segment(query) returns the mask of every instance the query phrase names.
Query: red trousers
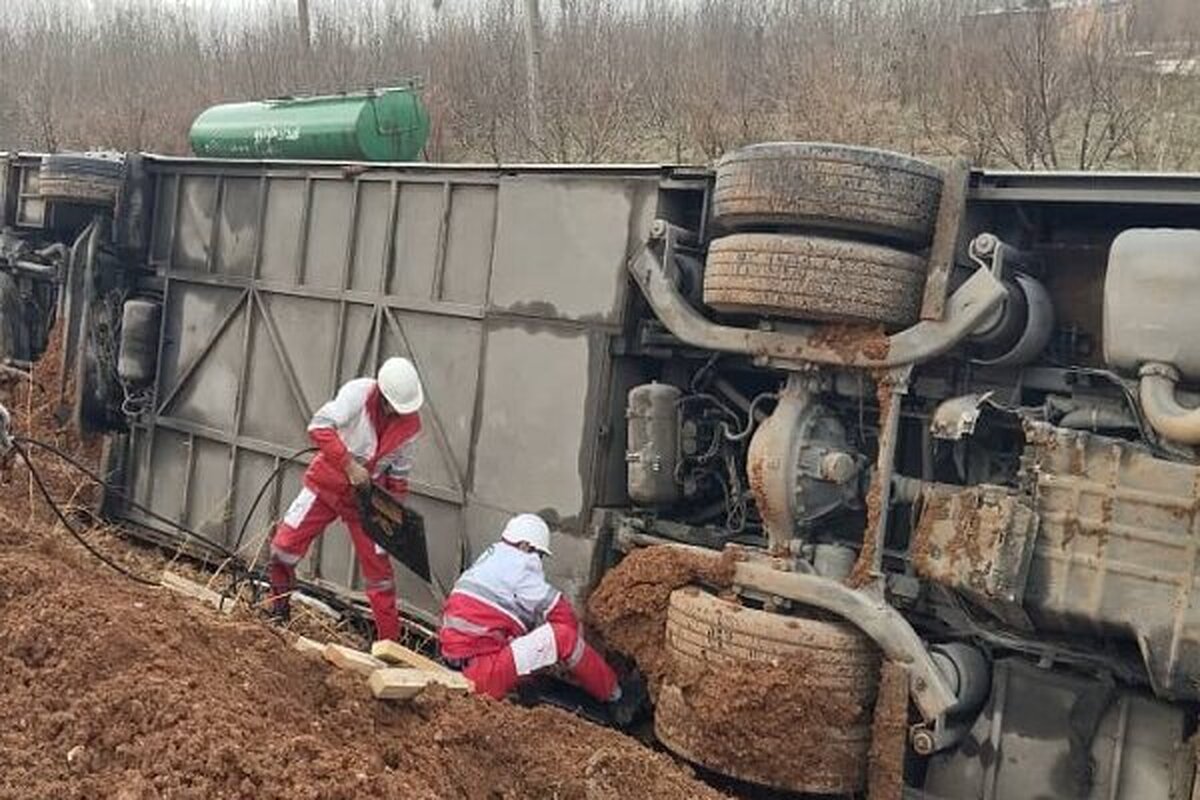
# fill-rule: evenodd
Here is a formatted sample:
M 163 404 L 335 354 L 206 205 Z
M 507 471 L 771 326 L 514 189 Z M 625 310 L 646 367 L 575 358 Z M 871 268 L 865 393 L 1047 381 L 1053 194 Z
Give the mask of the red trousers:
M 277 528 L 272 541 L 268 574 L 274 596 L 285 597 L 295 586 L 295 567 L 305 556 L 312 542 L 325 531 L 328 525 L 340 516 L 348 529 L 365 583 L 365 592 L 373 614 L 377 639 L 398 639 L 400 626 L 393 571 L 388 555 L 379 548 L 363 529 L 356 511 L 345 509 L 341 513 L 305 486 L 301 491 Z
M 582 638 L 576 625 L 569 626 L 550 622 L 559 656 L 557 663 L 564 666 L 572 680 L 601 703 L 612 699 L 617 685 L 616 674 L 599 653 Z M 514 645 L 519 646 L 520 638 L 510 642 L 499 649 L 465 659 L 463 674 L 473 681 L 476 692 L 501 700 L 516 688 L 520 680 L 513 650 Z

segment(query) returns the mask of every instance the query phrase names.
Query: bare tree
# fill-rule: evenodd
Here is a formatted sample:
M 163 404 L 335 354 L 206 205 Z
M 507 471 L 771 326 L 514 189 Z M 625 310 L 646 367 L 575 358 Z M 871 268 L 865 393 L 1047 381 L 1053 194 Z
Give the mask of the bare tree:
M 297 10 L 298 32 L 299 40 L 302 48 L 305 52 L 309 52 L 311 48 L 311 34 L 309 6 L 308 0 L 297 0 Z
M 1002 15 L 973 15 L 961 0 L 702 0 L 684 4 L 621 0 L 489 0 L 485 3 L 446 3 L 431 0 L 268 0 L 252 25 L 214 6 L 109 0 L 85 10 L 76 0 L 6 0 L 0 23 L 0 148 L 59 148 L 106 146 L 185 152 L 189 123 L 214 102 L 385 85 L 420 75 L 434 126 L 428 154 L 446 160 L 708 160 L 747 142 L 779 138 L 840 140 L 928 154 L 963 153 L 979 164 L 1042 168 L 1200 168 L 1200 74 L 1194 61 L 1193 0 L 1146 0 L 1129 26 L 1110 16 L 1042 9 Z

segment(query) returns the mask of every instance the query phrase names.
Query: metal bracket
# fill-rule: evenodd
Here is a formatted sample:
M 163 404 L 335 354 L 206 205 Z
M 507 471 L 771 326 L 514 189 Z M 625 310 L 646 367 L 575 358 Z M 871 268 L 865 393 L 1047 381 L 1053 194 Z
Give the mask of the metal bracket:
M 1003 284 L 986 270 L 977 270 L 947 301 L 946 313 L 941 320 L 926 320 L 882 340 L 864 333 L 862 342 L 823 340 L 820 326 L 797 326 L 787 331 L 763 330 L 734 327 L 713 322 L 705 317 L 683 297 L 668 272 L 676 241 L 686 233 L 662 220 L 656 220 L 651 233 L 651 241 L 629 264 L 628 269 L 658 318 L 673 335 L 686 344 L 704 349 L 746 354 L 783 369 L 801 369 L 810 364 L 823 364 L 873 369 L 890 368 L 923 362 L 946 352 L 964 339 L 1004 301 L 1007 294 Z M 661 254 L 652 242 L 656 240 L 662 240 Z
M 936 720 L 957 702 L 955 694 L 929 653 L 918 634 L 898 611 L 882 599 L 850 588 L 838 582 L 816 575 L 782 571 L 760 564 L 740 562 L 735 566 L 734 583 L 763 593 L 789 599 L 834 613 L 859 628 L 880 647 L 886 657 L 907 667 L 911 676 L 910 693 L 923 718 L 928 722 Z
M 951 273 L 953 272 L 960 234 L 966 209 L 971 170 L 969 161 L 959 158 L 952 161 L 946 170 L 933 240 L 930 249 L 929 264 L 920 318 L 924 320 L 940 320 L 944 316 Z

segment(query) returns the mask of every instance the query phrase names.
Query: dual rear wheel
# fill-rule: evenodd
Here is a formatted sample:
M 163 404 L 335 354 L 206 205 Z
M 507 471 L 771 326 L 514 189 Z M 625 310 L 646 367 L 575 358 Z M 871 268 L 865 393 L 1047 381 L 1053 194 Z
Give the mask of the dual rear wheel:
M 717 166 L 712 203 L 711 225 L 722 235 L 710 244 L 704 279 L 704 303 L 720 313 L 876 325 L 899 329 L 917 322 L 928 262 L 922 252 L 932 240 L 943 183 L 942 173 L 931 164 L 902 155 L 872 149 L 809 143 L 766 143 L 729 153 Z

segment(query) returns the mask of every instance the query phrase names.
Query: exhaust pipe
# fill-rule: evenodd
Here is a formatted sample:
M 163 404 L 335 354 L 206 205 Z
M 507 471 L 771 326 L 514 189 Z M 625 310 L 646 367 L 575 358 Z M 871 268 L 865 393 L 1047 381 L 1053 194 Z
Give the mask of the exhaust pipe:
M 1176 387 L 1180 377 L 1178 371 L 1170 365 L 1159 363 L 1150 363 L 1140 369 L 1140 399 L 1144 416 L 1152 428 L 1163 437 L 1174 442 L 1189 445 L 1200 445 L 1200 407 L 1188 408 L 1180 404 L 1176 397 Z

